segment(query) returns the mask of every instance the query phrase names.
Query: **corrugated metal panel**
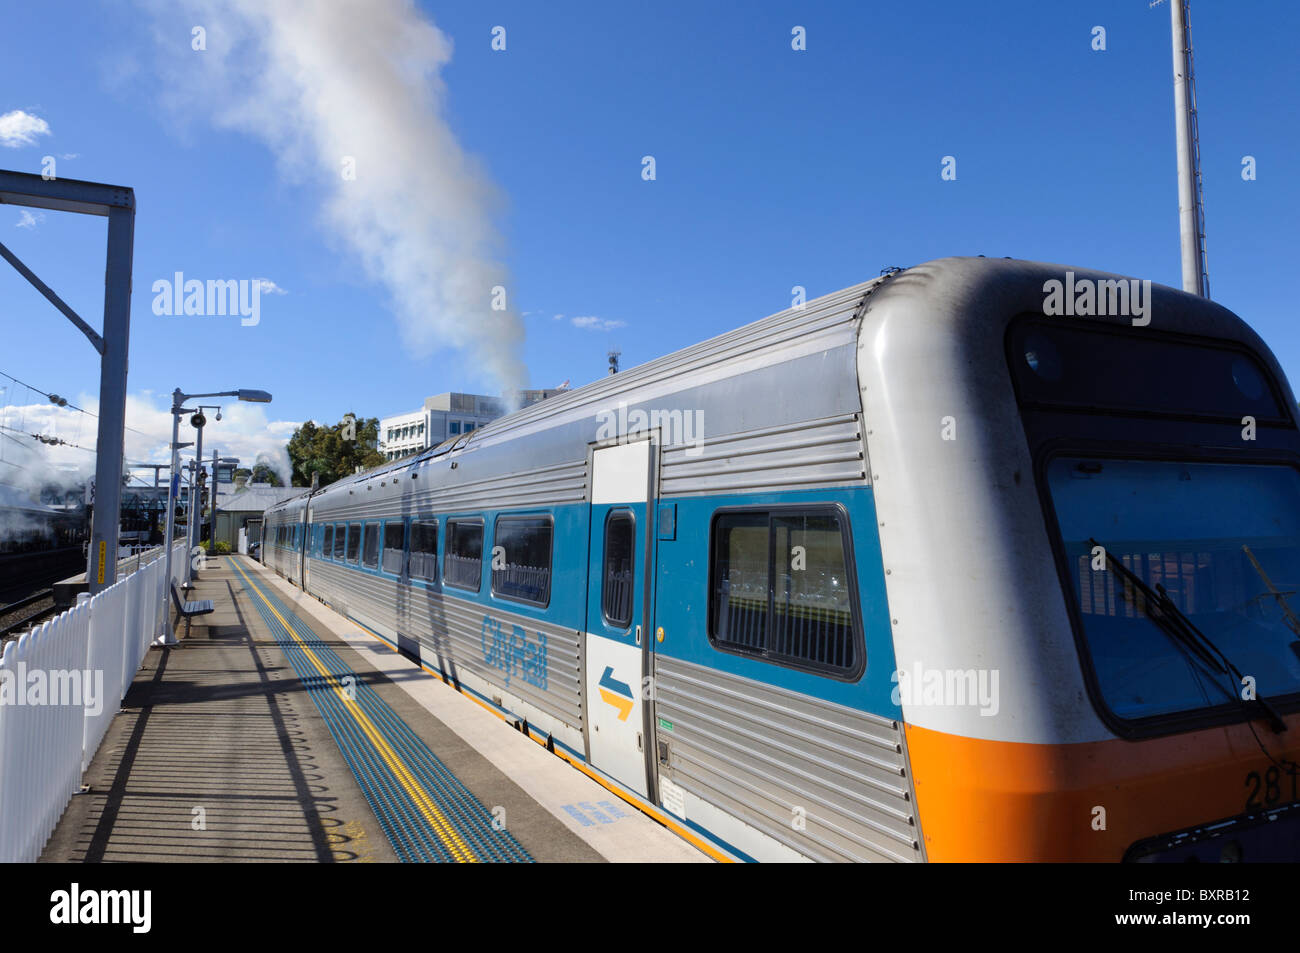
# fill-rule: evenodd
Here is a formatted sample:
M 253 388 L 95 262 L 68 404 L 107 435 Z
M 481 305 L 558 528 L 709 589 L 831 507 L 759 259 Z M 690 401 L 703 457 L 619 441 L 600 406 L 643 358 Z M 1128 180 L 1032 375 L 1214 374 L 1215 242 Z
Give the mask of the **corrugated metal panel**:
M 814 487 L 861 482 L 867 478 L 860 415 L 854 414 L 710 438 L 694 456 L 690 446 L 665 447 L 662 453 L 661 495 L 668 496 L 737 490 L 782 487 Z
M 433 485 L 435 480 L 446 480 L 446 474 L 430 471 L 447 468 L 445 464 L 435 464 L 421 470 L 419 479 L 412 480 L 409 474 L 390 474 L 365 484 L 354 485 L 351 492 L 325 494 L 313 501 L 312 520 L 318 522 L 358 519 L 381 519 L 433 512 L 548 506 L 581 501 L 586 497 L 586 457 L 574 462 L 523 470 L 510 474 L 457 483 Z
M 441 655 L 449 675 L 453 668 L 469 671 L 515 695 L 580 731 L 582 724 L 578 632 L 549 623 L 425 589 L 401 585 L 384 577 L 350 570 L 331 562 L 309 559 L 310 592 L 391 638 L 396 631 Z M 506 671 L 486 661 L 484 647 L 484 615 L 500 621 L 508 629 L 516 624 L 525 630 L 529 643 L 536 643 L 538 632 L 546 636 L 546 682 L 545 689 L 517 677 L 506 677 Z
M 656 715 L 674 725 L 671 732 L 657 727 L 657 739 L 670 745 L 670 761 L 660 771 L 678 785 L 806 856 L 822 861 L 917 861 L 921 854 L 901 723 L 676 659 L 657 656 L 655 681 Z M 796 829 L 796 809 L 803 809 L 804 830 Z
M 566 411 L 600 405 L 611 405 L 620 399 L 640 399 L 641 393 L 686 386 L 686 378 L 718 376 L 708 370 L 722 364 L 729 365 L 727 372 L 786 361 L 805 353 L 813 353 L 848 344 L 856 347 L 856 310 L 868 290 L 885 279 L 877 278 L 806 303 L 802 308 L 792 308 L 637 367 L 610 376 L 495 420 L 474 432 L 472 440 L 480 445 L 546 424 L 548 418 L 564 416 Z

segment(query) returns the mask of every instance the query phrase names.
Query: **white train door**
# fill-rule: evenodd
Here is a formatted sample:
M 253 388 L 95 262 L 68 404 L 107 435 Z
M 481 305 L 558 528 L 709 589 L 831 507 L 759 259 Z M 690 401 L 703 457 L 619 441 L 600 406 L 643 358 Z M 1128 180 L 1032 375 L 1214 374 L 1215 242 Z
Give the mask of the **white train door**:
M 649 438 L 592 451 L 589 558 L 585 644 L 585 683 L 588 762 L 639 795 L 648 796 L 648 761 L 646 752 L 651 742 L 645 731 L 646 698 L 643 689 L 651 649 L 646 612 L 646 581 L 650 557 L 653 464 L 655 448 Z

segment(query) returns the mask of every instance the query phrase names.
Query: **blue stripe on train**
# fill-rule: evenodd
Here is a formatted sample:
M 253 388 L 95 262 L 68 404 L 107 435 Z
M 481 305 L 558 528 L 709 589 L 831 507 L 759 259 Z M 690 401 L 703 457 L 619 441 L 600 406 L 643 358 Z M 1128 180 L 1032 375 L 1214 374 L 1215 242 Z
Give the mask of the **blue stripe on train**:
M 665 642 L 652 645 L 661 654 L 889 718 L 901 719 L 901 709 L 892 699 L 896 666 L 873 492 L 869 485 L 842 488 L 665 498 L 676 506 L 676 539 L 657 541 L 656 607 L 651 630 L 665 628 Z M 817 505 L 840 504 L 848 515 L 866 660 L 865 669 L 857 679 L 847 681 L 717 649 L 710 643 L 707 633 L 710 527 L 716 510 L 728 507 Z M 475 605 L 539 619 L 581 632 L 586 626 L 588 503 L 550 507 L 446 513 L 411 512 L 408 516 L 435 516 L 439 521 L 439 555 L 444 555 L 448 517 L 482 517 L 485 522 L 484 553 L 491 553 L 492 529 L 497 515 L 551 514 L 555 524 L 550 606 L 542 608 L 491 596 L 489 568 L 484 565 L 479 593 L 439 583 L 414 585 Z M 336 568 L 394 579 L 391 575 L 330 560 Z M 410 650 L 405 637 L 397 645 Z

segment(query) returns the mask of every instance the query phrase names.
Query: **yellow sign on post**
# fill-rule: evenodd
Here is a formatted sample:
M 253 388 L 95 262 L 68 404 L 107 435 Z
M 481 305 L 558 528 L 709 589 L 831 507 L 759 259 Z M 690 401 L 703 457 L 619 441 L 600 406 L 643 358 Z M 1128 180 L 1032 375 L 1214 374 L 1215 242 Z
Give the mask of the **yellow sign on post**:
M 97 584 L 103 584 L 105 579 L 106 543 L 105 539 L 99 542 L 97 573 Z

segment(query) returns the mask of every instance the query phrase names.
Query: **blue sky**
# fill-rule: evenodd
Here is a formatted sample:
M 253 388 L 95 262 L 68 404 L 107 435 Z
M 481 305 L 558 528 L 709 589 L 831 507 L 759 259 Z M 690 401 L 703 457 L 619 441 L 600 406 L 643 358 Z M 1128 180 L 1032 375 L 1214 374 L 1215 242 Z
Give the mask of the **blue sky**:
M 452 45 L 433 102 L 487 197 L 474 210 L 498 236 L 491 250 L 525 334 L 519 349 L 531 387 L 598 378 L 612 346 L 629 367 L 789 306 L 792 285 L 819 296 L 876 275 L 881 269 L 959 253 L 1057 261 L 1179 284 L 1169 13 L 1139 0 L 1086 3 L 672 3 L 420 3 L 416 8 Z M 86 2 L 10 5 L 0 61 L 0 116 L 18 110 L 45 121 L 49 131 L 0 149 L 0 167 L 35 173 L 54 154 L 60 176 L 133 186 L 138 200 L 130 380 L 137 456 L 158 456 L 161 395 L 179 385 L 191 391 L 260 386 L 276 394 L 272 407 L 232 415 L 225 439 L 246 455 L 286 436 L 291 422 L 400 412 L 443 390 L 498 391 L 474 348 L 422 352 L 405 337 L 393 288 L 367 267 L 327 209 L 334 185 L 277 143 L 282 112 L 230 120 L 238 95 L 262 106 L 256 56 L 217 45 L 245 0 Z M 1300 370 L 1300 334 L 1286 278 L 1300 196 L 1294 104 L 1300 93 L 1293 39 L 1300 31 L 1300 6 L 1196 1 L 1193 8 L 1212 293 L 1264 335 L 1291 376 Z M 0 370 L 93 407 L 98 361 L 85 339 L 7 267 L 0 268 Z M 0 238 L 96 326 L 102 314 L 103 221 L 50 212 L 25 228 L 19 209 L 0 207 Z M 267 278 L 286 293 L 262 296 L 260 324 L 242 327 L 237 317 L 155 316 L 151 283 L 179 272 L 198 279 Z M 189 88 L 187 68 L 211 78 L 215 64 L 228 63 L 241 92 L 226 100 Z M 339 118 L 338 128 L 367 130 L 368 103 Z M 444 342 L 462 325 L 432 319 L 425 341 Z M 412 169 L 439 158 L 392 154 L 393 170 Z M 209 50 L 190 50 L 193 24 L 207 24 Z M 940 180 L 942 156 L 957 158 L 957 181 Z M 1244 155 L 1257 157 L 1258 180 L 1242 181 Z M 793 26 L 806 27 L 807 51 L 791 50 Z M 642 180 L 642 156 L 655 156 L 657 180 Z M 453 246 L 465 223 L 463 209 L 445 230 Z M 1091 50 L 1093 26 L 1106 28 L 1106 51 Z M 506 51 L 490 49 L 495 25 L 506 27 Z M 0 402 L 24 403 L 27 392 L 12 385 Z M 372 148 L 367 173 L 387 163 Z M 346 87 L 349 64 L 331 71 Z M 370 27 L 357 18 L 358 47 Z

